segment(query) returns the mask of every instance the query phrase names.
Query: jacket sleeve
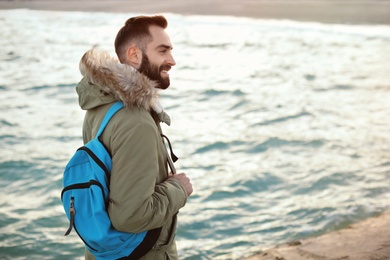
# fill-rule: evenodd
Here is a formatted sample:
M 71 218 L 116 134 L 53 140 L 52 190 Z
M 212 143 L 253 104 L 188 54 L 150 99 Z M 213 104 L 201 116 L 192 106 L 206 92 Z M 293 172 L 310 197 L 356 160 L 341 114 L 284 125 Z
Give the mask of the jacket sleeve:
M 161 171 L 159 164 L 159 146 L 158 142 L 162 142 L 161 138 L 157 132 L 154 126 L 146 122 L 140 122 L 130 127 L 119 127 L 112 136 L 112 154 L 113 164 L 110 187 L 110 202 L 108 210 L 113 226 L 118 230 L 125 232 L 131 232 L 136 233 L 160 227 L 166 223 L 185 205 L 187 197 L 185 190 L 177 180 L 171 179 L 166 179 L 159 183 L 158 181 Z

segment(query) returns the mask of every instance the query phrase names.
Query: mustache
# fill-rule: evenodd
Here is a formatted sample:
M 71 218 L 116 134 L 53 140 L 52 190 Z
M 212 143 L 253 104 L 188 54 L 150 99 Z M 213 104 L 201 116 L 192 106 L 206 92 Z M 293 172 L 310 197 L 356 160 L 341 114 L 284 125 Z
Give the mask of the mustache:
M 160 71 L 164 70 L 168 70 L 167 71 L 171 69 L 171 66 L 169 65 L 163 65 L 160 67 Z

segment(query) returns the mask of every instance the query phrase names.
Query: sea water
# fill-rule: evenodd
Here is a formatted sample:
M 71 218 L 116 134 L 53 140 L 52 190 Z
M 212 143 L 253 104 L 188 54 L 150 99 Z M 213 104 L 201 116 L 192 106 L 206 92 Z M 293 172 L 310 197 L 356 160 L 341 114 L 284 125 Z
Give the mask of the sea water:
M 178 172 L 186 172 L 192 179 L 194 192 L 180 212 L 176 240 L 181 259 L 239 259 L 276 244 L 323 234 L 388 210 L 390 202 L 390 26 L 342 25 L 210 16 L 188 16 L 165 14 L 169 21 L 168 31 L 174 46 L 173 53 L 177 63 L 171 74 L 171 88 L 161 92 L 162 103 L 172 119 L 172 126 L 162 126 L 180 159 L 177 163 Z M 136 14 L 31 11 L 27 10 L 0 10 L 0 203 L 0 232 L 1 259 L 79 259 L 83 257 L 83 245 L 75 234 L 63 237 L 68 225 L 60 199 L 63 169 L 75 149 L 82 145 L 81 130 L 84 113 L 79 107 L 75 87 L 80 78 L 78 63 L 84 52 L 95 46 L 113 54 L 113 39 L 126 19 Z

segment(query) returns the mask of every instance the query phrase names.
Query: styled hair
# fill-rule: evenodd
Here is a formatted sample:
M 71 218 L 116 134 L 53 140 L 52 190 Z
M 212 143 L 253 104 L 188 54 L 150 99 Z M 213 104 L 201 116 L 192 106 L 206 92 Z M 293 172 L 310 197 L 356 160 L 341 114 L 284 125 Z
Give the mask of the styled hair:
M 147 44 L 153 40 L 152 36 L 149 29 L 151 25 L 155 25 L 160 27 L 164 29 L 167 28 L 168 23 L 165 17 L 160 15 L 155 16 L 138 16 L 130 18 L 126 21 L 124 26 L 120 29 L 116 37 L 115 42 L 115 51 L 121 63 L 126 63 L 127 55 L 127 50 L 130 45 L 134 44 L 144 52 L 146 51 Z

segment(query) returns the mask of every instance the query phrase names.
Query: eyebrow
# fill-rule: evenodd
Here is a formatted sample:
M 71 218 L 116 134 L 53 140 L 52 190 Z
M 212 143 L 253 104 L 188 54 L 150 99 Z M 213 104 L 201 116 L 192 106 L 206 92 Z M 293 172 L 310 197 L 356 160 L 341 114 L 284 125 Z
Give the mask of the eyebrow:
M 170 49 L 171 50 L 174 48 L 172 46 L 164 44 L 160 44 L 162 45 L 158 45 L 156 48 L 156 49 L 161 48 Z

